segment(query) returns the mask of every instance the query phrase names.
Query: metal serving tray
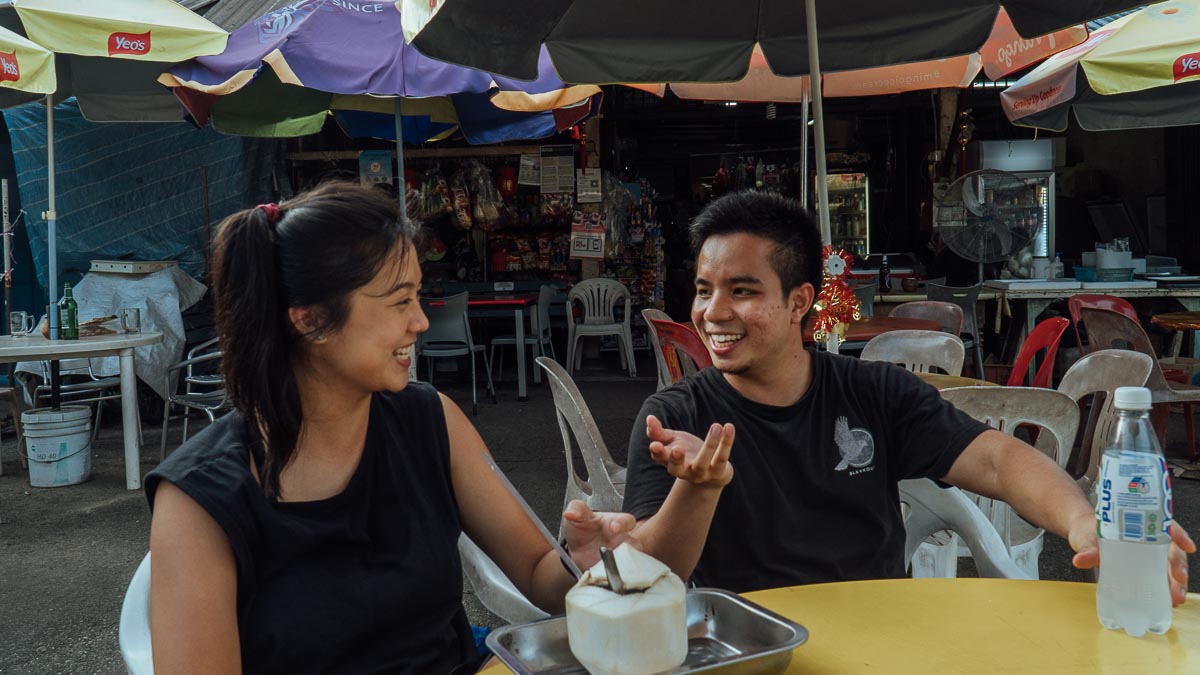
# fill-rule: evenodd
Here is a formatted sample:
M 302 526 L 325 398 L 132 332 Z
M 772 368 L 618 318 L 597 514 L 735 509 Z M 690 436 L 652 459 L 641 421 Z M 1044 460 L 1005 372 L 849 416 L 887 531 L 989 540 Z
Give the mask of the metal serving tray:
M 801 625 L 782 617 L 731 592 L 708 588 L 693 588 L 687 592 L 688 654 L 683 665 L 657 675 L 684 673 L 737 673 L 741 675 L 769 675 L 783 672 L 790 662 L 793 649 L 803 644 L 808 639 L 808 631 Z M 499 628 L 487 635 L 487 645 L 499 659 L 518 675 L 570 675 L 587 673 L 569 649 L 565 615 L 536 622 Z

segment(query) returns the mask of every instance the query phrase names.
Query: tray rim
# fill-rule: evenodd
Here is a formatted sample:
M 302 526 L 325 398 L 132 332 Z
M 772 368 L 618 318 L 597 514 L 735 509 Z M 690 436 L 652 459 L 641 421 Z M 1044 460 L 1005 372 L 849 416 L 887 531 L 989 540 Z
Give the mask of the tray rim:
M 673 675 L 685 673 L 702 672 L 716 668 L 763 658 L 776 654 L 793 651 L 807 642 L 810 635 L 806 626 L 787 618 L 734 592 L 723 589 L 708 587 L 691 587 L 687 589 L 687 595 L 718 595 L 730 599 L 744 609 L 756 612 L 793 629 L 795 637 L 764 650 L 737 656 L 729 659 L 707 664 L 699 668 L 678 667 L 655 675 Z M 540 624 L 567 620 L 564 613 L 536 621 L 519 624 L 510 624 L 493 630 L 485 637 L 485 642 L 493 654 L 508 668 L 517 675 L 538 675 L 539 671 L 529 671 L 521 661 L 500 644 L 500 638 L 519 629 Z

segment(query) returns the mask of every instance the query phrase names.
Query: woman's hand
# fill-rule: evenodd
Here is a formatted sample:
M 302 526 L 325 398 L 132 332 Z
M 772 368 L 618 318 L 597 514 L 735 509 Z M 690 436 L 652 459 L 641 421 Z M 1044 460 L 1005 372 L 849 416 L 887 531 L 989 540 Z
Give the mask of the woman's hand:
M 729 461 L 730 452 L 734 439 L 734 426 L 730 424 L 712 424 L 704 441 L 689 433 L 666 429 L 654 415 L 649 415 L 646 420 L 650 454 L 654 461 L 665 467 L 672 476 L 682 479 L 698 487 L 722 488 L 732 480 L 733 468 Z
M 599 548 L 603 546 L 611 550 L 628 541 L 633 545 L 640 548 L 631 534 L 636 524 L 634 517 L 628 513 L 606 512 L 594 512 L 582 500 L 572 500 L 563 514 L 563 533 L 572 559 L 581 570 L 587 570 L 600 560 Z

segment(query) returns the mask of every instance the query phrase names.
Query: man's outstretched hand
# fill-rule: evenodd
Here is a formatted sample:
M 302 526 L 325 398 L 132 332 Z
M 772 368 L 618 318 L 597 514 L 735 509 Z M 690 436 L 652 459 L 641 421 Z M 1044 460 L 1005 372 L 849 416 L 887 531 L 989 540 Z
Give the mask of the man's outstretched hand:
M 1196 545 L 1184 528 L 1176 522 L 1171 524 L 1171 542 L 1168 557 L 1168 576 L 1173 607 L 1181 605 L 1186 599 L 1188 584 L 1188 568 L 1187 555 L 1196 552 Z M 1073 565 L 1080 569 L 1092 569 L 1101 565 L 1095 517 L 1080 517 L 1071 528 L 1069 535 L 1069 543 L 1076 553 L 1072 561 Z
M 733 424 L 712 424 L 704 441 L 689 433 L 666 429 L 654 415 L 648 415 L 646 436 L 650 440 L 649 449 L 652 459 L 667 468 L 671 475 L 700 487 L 722 488 L 732 480 L 733 468 L 729 461 L 730 452 L 734 441 L 735 432 Z

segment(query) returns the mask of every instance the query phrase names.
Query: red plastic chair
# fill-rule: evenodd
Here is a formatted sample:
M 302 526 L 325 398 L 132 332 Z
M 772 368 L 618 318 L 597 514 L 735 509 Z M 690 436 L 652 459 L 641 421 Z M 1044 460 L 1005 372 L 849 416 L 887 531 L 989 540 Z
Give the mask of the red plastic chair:
M 1027 337 L 1017 357 L 1006 386 L 1025 386 L 1026 375 L 1033 357 L 1042 349 L 1047 349 L 1046 354 L 1033 379 L 1033 387 L 1047 388 L 1051 387 L 1051 380 L 1059 344 L 1064 333 L 1070 322 L 1065 318 L 1053 317 L 1040 322 Z
M 688 374 L 683 364 L 679 361 L 677 352 L 683 352 L 694 362 L 696 370 L 712 366 L 711 356 L 698 334 L 692 329 L 685 325 L 671 321 L 651 319 L 651 323 L 658 336 L 663 356 L 670 372 L 672 383 L 678 382 Z

